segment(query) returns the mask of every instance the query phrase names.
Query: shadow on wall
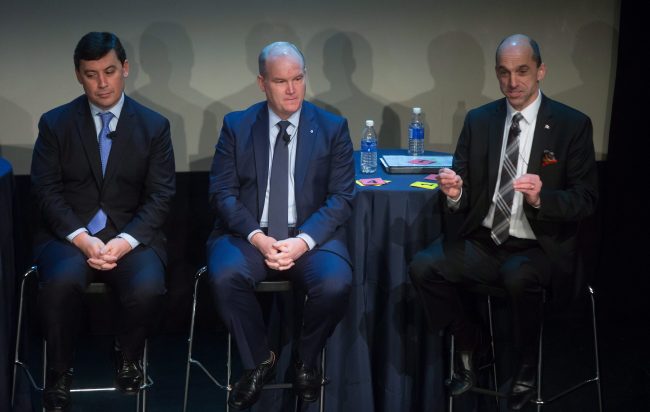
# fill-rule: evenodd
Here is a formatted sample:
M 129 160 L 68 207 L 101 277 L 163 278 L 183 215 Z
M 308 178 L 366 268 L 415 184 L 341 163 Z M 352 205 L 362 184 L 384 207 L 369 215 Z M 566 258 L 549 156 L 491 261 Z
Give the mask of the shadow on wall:
M 202 129 L 199 142 L 199 154 L 191 163 L 190 170 L 209 170 L 214 152 L 214 148 L 218 139 L 224 115 L 233 110 L 242 110 L 266 98 L 259 88 L 256 80 L 258 73 L 258 55 L 263 47 L 275 41 L 287 41 L 292 43 L 302 50 L 300 41 L 294 30 L 288 24 L 273 22 L 262 22 L 252 27 L 245 40 L 246 58 L 247 67 L 250 72 L 250 83 L 239 91 L 212 103 L 205 109 Z
M 601 147 L 595 147 L 597 158 L 601 158 L 608 150 L 607 144 L 609 139 L 610 121 L 609 108 L 611 108 L 614 89 L 615 76 L 611 75 L 608 79 L 608 73 L 615 73 L 616 54 L 609 51 L 617 49 L 618 41 L 618 31 L 610 25 L 599 21 L 584 24 L 577 32 L 571 59 L 578 72 L 582 84 L 570 89 L 551 96 L 555 99 L 571 106 L 587 114 L 593 120 L 595 132 L 602 129 L 604 136 Z M 610 70 L 595 70 L 594 67 L 610 67 Z M 594 140 L 598 141 L 597 135 Z M 608 85 L 605 89 L 604 85 Z
M 388 102 L 371 92 L 373 81 L 373 70 L 372 49 L 367 39 L 357 33 L 351 32 L 338 32 L 334 30 L 326 30 L 315 35 L 306 49 L 309 80 L 311 87 L 315 94 L 312 100 L 316 104 L 348 119 L 351 137 L 357 149 L 359 144 L 359 137 L 367 119 L 373 119 L 379 135 L 379 145 L 383 148 L 392 148 L 399 147 L 399 137 L 392 132 L 399 124 L 396 113 L 387 106 Z
M 0 112 L 8 119 L 12 120 L 6 124 L 3 124 L 0 130 L 0 155 L 9 161 L 13 168 L 15 174 L 29 174 L 33 149 L 33 145 L 10 145 L 6 142 L 13 141 L 30 141 L 34 142 L 36 138 L 33 131 L 33 121 L 29 113 L 24 109 L 8 99 L 0 95 Z
M 412 107 L 422 107 L 426 131 L 425 149 L 448 152 L 454 151 L 467 111 L 493 100 L 482 94 L 486 77 L 483 51 L 477 41 L 467 33 L 459 31 L 449 31 L 433 39 L 428 48 L 427 55 L 430 72 L 433 79 L 433 88 L 418 95 L 407 101 L 395 103 L 390 106 L 401 122 L 392 133 L 399 137 L 401 147 L 407 147 L 407 126 L 410 121 Z M 491 71 L 487 73 L 487 78 L 495 77 Z
M 194 146 L 190 143 L 203 140 L 201 127 L 204 109 L 212 103 L 212 99 L 190 85 L 194 59 L 194 48 L 187 31 L 184 27 L 172 22 L 161 21 L 152 23 L 144 31 L 139 42 L 139 69 L 148 76 L 149 82 L 131 93 L 132 97 L 167 117 L 170 121 L 177 171 L 185 171 L 189 169 L 190 157 L 188 147 Z M 134 84 L 133 80 L 129 83 Z

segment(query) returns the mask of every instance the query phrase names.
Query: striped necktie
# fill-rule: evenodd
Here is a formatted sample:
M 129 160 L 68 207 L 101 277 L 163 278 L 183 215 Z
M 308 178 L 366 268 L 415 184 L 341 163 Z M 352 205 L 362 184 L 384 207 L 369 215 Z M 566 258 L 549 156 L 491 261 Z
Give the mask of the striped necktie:
M 510 220 L 514 195 L 513 185 L 513 181 L 516 177 L 519 152 L 519 138 L 520 130 L 519 123 L 523 116 L 518 112 L 513 116 L 508 135 L 506 150 L 503 160 L 499 188 L 496 198 L 495 211 L 492 225 L 491 236 L 494 242 L 499 245 L 506 241 L 509 236 Z

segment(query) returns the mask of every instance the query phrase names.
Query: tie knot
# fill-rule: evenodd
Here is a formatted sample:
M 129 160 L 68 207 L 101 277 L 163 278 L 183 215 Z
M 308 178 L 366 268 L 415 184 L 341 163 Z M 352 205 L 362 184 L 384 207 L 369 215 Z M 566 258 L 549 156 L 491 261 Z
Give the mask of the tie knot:
M 288 120 L 283 120 L 277 123 L 280 129 L 280 133 L 282 133 L 286 131 L 287 129 L 291 124 Z
M 518 128 L 519 126 L 519 122 L 523 119 L 523 115 L 520 113 L 518 112 L 513 116 L 512 121 L 512 127 L 514 127 Z
M 282 137 L 283 141 L 284 140 L 285 144 L 288 144 L 291 139 L 291 138 L 287 132 L 288 127 L 292 124 L 287 120 L 283 120 L 277 123 L 277 124 L 280 130 L 279 130 L 278 134 L 278 138 Z
M 106 127 L 113 117 L 113 114 L 110 112 L 106 112 L 104 113 L 99 113 L 99 115 L 102 121 L 102 127 Z

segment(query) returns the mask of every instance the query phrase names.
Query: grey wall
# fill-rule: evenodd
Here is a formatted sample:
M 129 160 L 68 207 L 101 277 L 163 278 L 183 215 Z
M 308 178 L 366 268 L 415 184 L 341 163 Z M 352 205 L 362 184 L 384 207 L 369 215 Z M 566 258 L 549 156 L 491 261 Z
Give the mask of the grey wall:
M 373 118 L 379 127 L 381 147 L 405 147 L 405 132 L 411 106 L 422 106 L 427 122 L 426 149 L 453 151 L 466 110 L 501 96 L 494 75 L 494 49 L 502 37 L 519 31 L 531 35 L 540 43 L 548 72 L 541 89 L 547 94 L 588 113 L 594 122 L 594 140 L 599 159 L 606 157 L 618 33 L 619 7 L 618 0 L 561 0 L 533 1 L 477 0 L 457 1 L 338 0 L 318 1 L 308 0 L 226 1 L 116 0 L 112 2 L 4 0 L 0 6 L 0 155 L 11 161 L 17 174 L 28 174 L 40 114 L 81 94 L 73 72 L 72 51 L 79 38 L 88 31 L 113 31 L 124 41 L 131 66 L 126 92 L 170 118 L 178 171 L 207 170 L 224 113 L 242 109 L 264 97 L 254 84 L 257 52 L 267 42 L 283 39 L 294 42 L 305 51 L 308 67 L 308 98 L 348 118 L 355 146 L 364 120 Z

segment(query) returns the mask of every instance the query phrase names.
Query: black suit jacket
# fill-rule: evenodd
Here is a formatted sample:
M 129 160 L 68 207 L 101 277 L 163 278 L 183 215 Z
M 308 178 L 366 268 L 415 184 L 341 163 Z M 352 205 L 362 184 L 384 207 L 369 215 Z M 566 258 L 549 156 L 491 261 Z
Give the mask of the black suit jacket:
M 592 137 L 592 125 L 590 119 L 581 112 L 543 96 L 536 123 L 527 172 L 539 175 L 542 182 L 540 209 L 536 209 L 524 202 L 524 212 L 541 247 L 550 259 L 555 269 L 552 284 L 553 291 L 559 296 L 573 293 L 574 283 L 572 276 L 576 259 L 578 226 L 580 221 L 594 212 L 597 201 L 597 175 Z M 463 179 L 463 193 L 459 210 L 466 213 L 466 218 L 461 230 L 461 235 L 466 236 L 479 227 L 488 212 L 495 189 L 500 165 L 500 157 L 507 110 L 505 98 L 472 110 L 467 114 L 454 157 L 454 169 Z M 556 163 L 543 162 L 545 151 L 553 152 Z
M 87 97 L 83 95 L 71 102 L 56 108 L 44 114 L 39 121 L 39 134 L 34 147 L 31 171 L 32 188 L 43 221 L 35 239 L 35 256 L 53 239 L 63 239 L 72 232 L 86 225 L 101 207 L 118 230 L 129 234 L 146 246 L 151 246 L 166 263 L 165 240 L 162 227 L 169 210 L 171 199 L 175 192 L 175 170 L 169 123 L 163 116 L 141 105 L 129 97 L 125 97 L 104 176 L 102 174 L 97 135 Z
M 296 227 L 313 238 L 321 249 L 336 253 L 349 261 L 344 224 L 350 216 L 352 202 L 355 194 L 353 150 L 346 120 L 323 110 L 307 102 L 303 102 L 299 124 L 294 177 L 297 218 Z M 267 102 L 261 102 L 241 111 L 226 115 L 217 145 L 210 175 L 209 196 L 210 205 L 216 214 L 215 226 L 208 243 L 224 234 L 232 234 L 246 238 L 252 231 L 259 228 L 259 223 L 263 210 L 269 167 L 269 123 Z

